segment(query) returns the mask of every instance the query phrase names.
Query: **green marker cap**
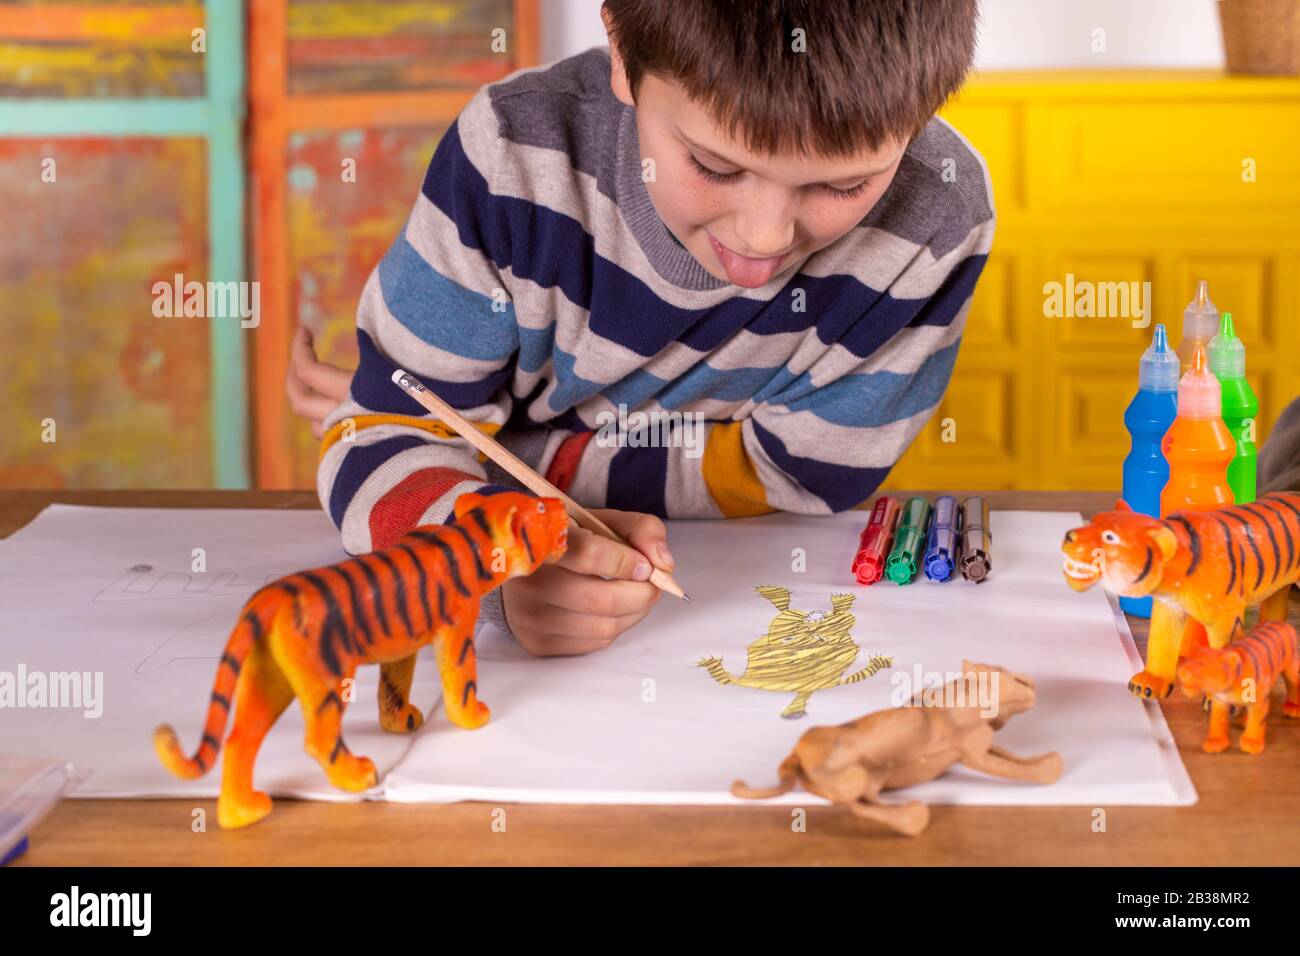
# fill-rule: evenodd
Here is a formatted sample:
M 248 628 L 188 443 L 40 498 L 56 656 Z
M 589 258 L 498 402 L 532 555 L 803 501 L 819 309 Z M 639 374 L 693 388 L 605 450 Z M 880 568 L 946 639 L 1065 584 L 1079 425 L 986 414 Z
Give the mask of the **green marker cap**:
M 1214 375 L 1221 380 L 1241 378 L 1245 376 L 1245 345 L 1236 335 L 1231 314 L 1224 312 L 1218 332 L 1211 340 L 1208 349 L 1209 366 Z
M 923 549 L 927 527 L 931 513 L 931 506 L 928 499 L 918 496 L 907 501 L 904 505 L 894 544 L 886 566 L 886 575 L 892 581 L 901 585 L 909 584 L 916 575 L 918 555 Z

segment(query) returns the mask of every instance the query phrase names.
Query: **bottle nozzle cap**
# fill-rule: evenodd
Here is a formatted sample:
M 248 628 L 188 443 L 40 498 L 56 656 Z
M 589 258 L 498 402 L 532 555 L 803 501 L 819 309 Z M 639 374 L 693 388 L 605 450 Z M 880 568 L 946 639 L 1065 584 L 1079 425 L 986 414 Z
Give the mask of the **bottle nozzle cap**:
M 1147 391 L 1160 392 L 1175 392 L 1178 388 L 1181 367 L 1179 357 L 1169 348 L 1167 333 L 1164 325 L 1158 323 L 1155 327 L 1152 343 L 1142 356 L 1139 367 L 1139 388 Z
M 1223 313 L 1219 331 L 1209 343 L 1208 356 L 1210 369 L 1220 380 L 1240 378 L 1245 375 L 1245 344 L 1236 336 L 1231 313 Z
M 1193 298 L 1184 311 L 1182 330 L 1182 336 L 1178 350 L 1184 363 L 1190 367 L 1191 359 L 1190 351 L 1196 343 L 1207 344 L 1218 328 L 1219 314 L 1208 294 L 1208 283 L 1204 280 L 1200 280 Z
M 1221 416 L 1221 386 L 1218 379 L 1208 370 L 1206 351 L 1203 345 L 1197 344 L 1193 353 L 1192 367 L 1181 379 L 1178 395 L 1178 417 L 1196 419 L 1211 419 Z

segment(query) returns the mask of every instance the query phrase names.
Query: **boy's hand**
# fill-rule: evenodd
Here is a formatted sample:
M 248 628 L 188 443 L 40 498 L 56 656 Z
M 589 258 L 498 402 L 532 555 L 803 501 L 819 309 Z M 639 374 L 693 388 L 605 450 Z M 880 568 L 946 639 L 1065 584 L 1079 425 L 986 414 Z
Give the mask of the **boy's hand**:
M 647 581 L 654 567 L 670 572 L 675 565 L 666 543 L 666 529 L 661 521 L 653 515 L 607 509 L 591 509 L 605 523 L 633 545 L 629 548 L 583 529 L 571 527 L 566 552 L 556 563 L 544 565 L 530 576 L 511 579 L 501 587 L 506 620 L 522 647 L 536 656 L 574 655 L 601 649 L 644 618 L 663 593 Z
M 353 372 L 318 360 L 314 352 L 311 332 L 300 324 L 294 336 L 286 379 L 286 390 L 292 412 L 311 421 L 312 431 L 317 439 L 323 438 L 323 420 L 348 397 Z

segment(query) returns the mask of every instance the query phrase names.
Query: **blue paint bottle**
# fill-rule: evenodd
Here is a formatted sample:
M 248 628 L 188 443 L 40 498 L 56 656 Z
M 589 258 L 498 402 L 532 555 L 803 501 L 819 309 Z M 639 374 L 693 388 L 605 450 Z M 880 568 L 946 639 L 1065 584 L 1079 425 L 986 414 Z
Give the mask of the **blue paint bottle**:
M 1154 517 L 1160 517 L 1160 495 L 1169 478 L 1170 470 L 1161 448 L 1161 440 L 1177 416 L 1177 395 L 1181 366 L 1178 354 L 1170 350 L 1164 325 L 1156 324 L 1151 346 L 1142 355 L 1139 368 L 1139 389 L 1124 414 L 1124 423 L 1131 436 L 1132 447 L 1123 464 L 1122 497 L 1133 510 Z M 1153 599 L 1120 597 L 1120 605 L 1124 611 L 1137 617 L 1150 618 Z

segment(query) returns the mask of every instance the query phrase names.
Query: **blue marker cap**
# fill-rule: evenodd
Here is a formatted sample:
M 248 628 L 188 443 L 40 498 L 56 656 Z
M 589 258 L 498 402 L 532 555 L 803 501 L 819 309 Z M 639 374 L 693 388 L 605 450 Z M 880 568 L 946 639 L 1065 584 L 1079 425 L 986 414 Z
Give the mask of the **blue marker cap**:
M 924 560 L 926 576 L 932 582 L 940 583 L 948 581 L 952 576 L 958 551 L 960 515 L 960 508 L 954 496 L 941 496 L 934 501 Z

